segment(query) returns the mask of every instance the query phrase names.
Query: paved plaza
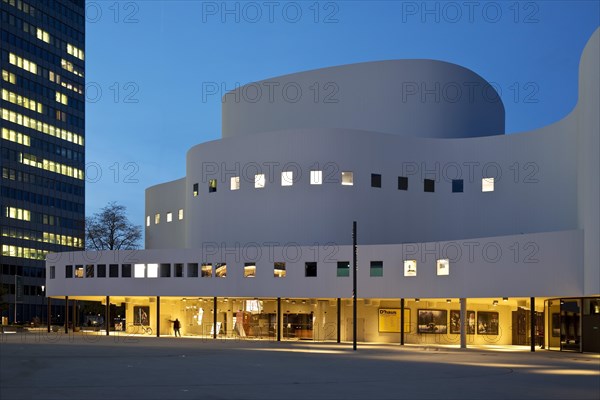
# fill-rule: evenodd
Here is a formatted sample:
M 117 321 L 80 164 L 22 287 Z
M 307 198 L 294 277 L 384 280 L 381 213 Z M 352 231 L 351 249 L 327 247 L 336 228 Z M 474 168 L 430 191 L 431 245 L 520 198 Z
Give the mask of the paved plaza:
M 598 355 L 541 351 L 531 353 L 522 348 L 473 348 L 462 350 L 456 348 L 362 344 L 356 353 L 348 343 L 283 342 L 168 338 L 50 334 L 34 333 L 0 335 L 0 400 L 35 399 L 294 399 L 598 399 L 600 395 L 600 359 Z

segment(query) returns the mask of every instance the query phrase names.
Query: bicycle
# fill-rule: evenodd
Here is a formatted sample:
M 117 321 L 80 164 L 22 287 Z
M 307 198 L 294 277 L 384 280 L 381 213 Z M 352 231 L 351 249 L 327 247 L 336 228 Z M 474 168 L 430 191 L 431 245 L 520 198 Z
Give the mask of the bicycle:
M 138 325 L 138 326 L 144 334 L 152 335 L 153 331 L 151 327 L 150 326 Z

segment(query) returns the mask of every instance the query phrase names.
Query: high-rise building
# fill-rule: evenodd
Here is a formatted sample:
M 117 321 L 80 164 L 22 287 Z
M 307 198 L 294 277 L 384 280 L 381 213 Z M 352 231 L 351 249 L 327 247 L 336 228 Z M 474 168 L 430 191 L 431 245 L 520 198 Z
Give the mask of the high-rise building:
M 46 320 L 47 311 L 44 302 L 45 267 L 44 260 L 47 253 L 82 249 L 84 244 L 85 194 L 84 166 L 85 110 L 84 88 L 85 84 L 85 0 L 0 0 L 1 19 L 0 64 L 2 77 L 1 82 L 0 118 L 1 136 L 0 224 L 2 252 L 0 258 L 0 269 L 4 306 L 2 311 L 3 321 L 29 322 Z M 52 312 L 54 316 L 62 315 L 58 302 Z

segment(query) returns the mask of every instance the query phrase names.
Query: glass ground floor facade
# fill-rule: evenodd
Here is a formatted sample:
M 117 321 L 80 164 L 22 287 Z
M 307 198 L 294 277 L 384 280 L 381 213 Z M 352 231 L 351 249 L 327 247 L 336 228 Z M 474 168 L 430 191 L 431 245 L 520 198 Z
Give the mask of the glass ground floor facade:
M 505 345 L 528 346 L 552 350 L 586 352 L 600 352 L 600 297 L 582 298 L 482 298 L 464 299 L 464 320 L 461 314 L 461 298 L 386 299 L 357 299 L 356 340 L 360 342 L 456 345 L 461 345 L 461 321 L 465 321 L 465 340 L 467 345 Z M 66 330 L 99 331 L 109 334 L 115 332 L 126 335 L 173 336 L 177 320 L 183 337 L 238 339 L 329 341 L 348 342 L 354 339 L 353 299 L 321 298 L 158 297 L 101 297 L 49 298 L 49 308 L 53 301 L 68 302 L 69 306 L 60 319 Z M 60 321 L 54 315 L 51 321 Z

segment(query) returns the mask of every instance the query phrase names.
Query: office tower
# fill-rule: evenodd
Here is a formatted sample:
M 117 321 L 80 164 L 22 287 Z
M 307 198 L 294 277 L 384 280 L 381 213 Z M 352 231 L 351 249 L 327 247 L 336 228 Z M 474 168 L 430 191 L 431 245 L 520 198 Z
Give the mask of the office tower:
M 85 102 L 84 95 L 85 77 L 85 0 L 0 0 L 1 20 L 1 88 L 0 115 L 1 137 L 0 223 L 2 251 L 0 277 L 4 294 L 4 308 L 1 315 L 11 322 L 43 322 L 47 314 L 44 292 L 45 277 L 44 260 L 48 253 L 81 250 L 84 246 L 85 188 L 84 172 L 85 166 Z M 55 302 L 52 314 L 56 317 L 63 314 L 60 302 Z

